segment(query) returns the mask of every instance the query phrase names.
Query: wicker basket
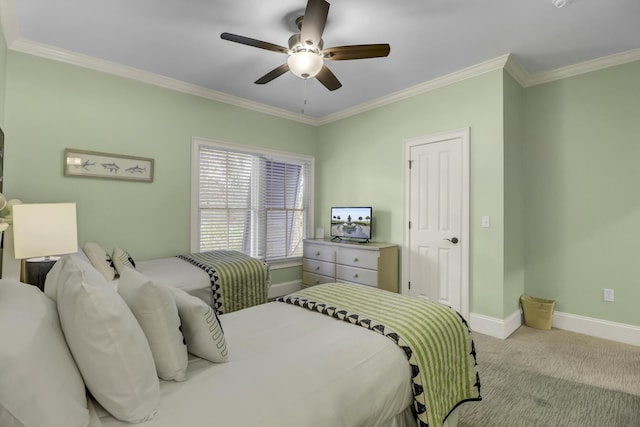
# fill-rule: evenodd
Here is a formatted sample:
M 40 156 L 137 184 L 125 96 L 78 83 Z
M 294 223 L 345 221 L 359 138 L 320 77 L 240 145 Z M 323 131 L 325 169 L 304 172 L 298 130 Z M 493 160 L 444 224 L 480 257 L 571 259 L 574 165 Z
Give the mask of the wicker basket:
M 521 295 L 520 300 L 523 309 L 525 324 L 530 327 L 547 330 L 551 329 L 555 301 L 533 297 L 526 295 Z

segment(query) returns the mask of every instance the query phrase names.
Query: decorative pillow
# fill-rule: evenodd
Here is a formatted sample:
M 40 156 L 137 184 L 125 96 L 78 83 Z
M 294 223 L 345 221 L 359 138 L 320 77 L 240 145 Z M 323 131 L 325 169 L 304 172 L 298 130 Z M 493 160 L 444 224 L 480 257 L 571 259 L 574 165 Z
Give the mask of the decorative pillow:
M 188 359 L 187 349 L 181 329 L 181 324 L 176 303 L 168 287 L 160 285 L 138 272 L 130 268 L 125 268 L 120 277 L 118 291 L 134 314 L 147 338 L 155 363 L 158 376 L 162 379 L 166 380 L 185 381 Z
M 103 275 L 106 280 L 110 281 L 114 279 L 116 271 L 113 264 L 111 257 L 101 246 L 93 242 L 86 242 L 83 247 L 83 250 L 95 268 L 97 270 Z
M 126 267 L 130 268 L 135 269 L 135 263 L 133 259 L 129 253 L 118 247 L 113 249 L 112 258 L 113 264 L 117 272 L 117 273 L 121 275 Z
M 0 426 L 86 426 L 89 422 L 89 414 L 84 383 L 68 347 L 61 329 L 55 302 L 50 299 L 36 287 L 23 284 L 13 280 L 1 279 L 0 287 Z
M 48 272 L 44 284 L 44 293 L 50 298 L 56 302 L 58 299 L 58 283 L 62 283 L 66 281 L 66 277 L 60 277 L 62 270 L 62 265 L 59 259 Z M 91 263 L 83 251 L 79 251 L 74 254 L 67 255 L 78 261 L 82 261 L 81 265 L 92 270 L 95 270 L 91 264 Z M 68 269 L 64 271 L 68 274 Z
M 228 361 L 228 352 L 226 342 L 222 328 L 218 318 L 213 309 L 200 299 L 190 295 L 181 289 L 175 288 L 170 288 L 174 297 L 182 323 L 182 329 L 187 345 L 188 351 L 197 356 L 216 363 L 222 363 Z
M 56 285 L 58 310 L 63 332 L 87 387 L 97 401 L 117 419 L 134 423 L 152 419 L 160 404 L 159 383 L 149 345 L 141 328 L 124 301 L 102 275 L 78 257 L 63 256 L 54 267 L 60 269 Z

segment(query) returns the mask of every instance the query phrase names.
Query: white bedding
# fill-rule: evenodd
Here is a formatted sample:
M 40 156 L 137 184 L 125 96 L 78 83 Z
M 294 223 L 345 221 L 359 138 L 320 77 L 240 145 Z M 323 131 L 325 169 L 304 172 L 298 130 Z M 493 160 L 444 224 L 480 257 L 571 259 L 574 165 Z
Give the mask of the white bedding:
M 161 382 L 161 406 L 155 418 L 142 424 L 146 427 L 194 427 L 213 426 L 236 427 L 371 427 L 415 425 L 405 410 L 412 402 L 409 365 L 402 350 L 389 339 L 360 327 L 284 303 L 274 302 L 220 316 L 229 350 L 229 363 L 213 364 L 202 359 L 190 357 L 186 382 Z M 129 425 L 114 419 L 99 409 L 100 419 L 94 414 L 91 425 L 109 427 Z
M 159 284 L 182 289 L 188 293 L 201 299 L 209 305 L 213 305 L 213 294 L 211 288 L 211 282 L 207 273 L 203 270 L 190 264 L 190 263 L 176 257 L 169 257 L 136 262 L 136 270 L 153 280 Z

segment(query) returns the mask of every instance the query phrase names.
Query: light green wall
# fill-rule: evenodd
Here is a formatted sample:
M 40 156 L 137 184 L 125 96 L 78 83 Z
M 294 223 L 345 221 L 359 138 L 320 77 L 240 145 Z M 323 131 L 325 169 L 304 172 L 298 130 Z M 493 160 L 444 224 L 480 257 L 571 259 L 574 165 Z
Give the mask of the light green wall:
M 640 199 L 638 195 L 640 147 L 640 61 L 528 88 L 524 92 L 525 140 L 525 208 L 526 212 L 525 243 L 525 286 L 527 293 L 557 300 L 556 310 L 564 312 L 640 326 L 638 306 L 640 299 Z M 615 290 L 615 303 L 603 303 L 602 291 L 606 287 Z
M 404 141 L 410 138 L 467 127 L 471 128 L 471 311 L 502 319 L 516 310 L 519 293 L 556 299 L 560 311 L 630 324 L 638 325 L 636 302 L 640 300 L 636 243 L 640 235 L 640 202 L 634 191 L 640 176 L 635 160 L 639 158 L 640 62 L 523 89 L 507 74 L 498 70 L 333 123 L 318 128 L 61 63 L 7 50 L 0 36 L 0 122 L 6 134 L 5 195 L 29 202 L 77 201 L 80 241 L 96 240 L 108 248 L 120 244 L 140 260 L 189 251 L 189 182 L 191 137 L 200 137 L 259 146 L 316 156 L 316 224 L 328 228 L 329 206 L 348 204 L 371 204 L 375 210 L 375 240 L 403 244 Z M 62 177 L 62 152 L 65 147 L 153 157 L 156 161 L 155 181 L 151 184 Z M 274 283 L 300 279 L 300 267 L 274 271 Z M 603 287 L 615 289 L 616 303 L 602 303 Z M 481 215 L 491 215 L 491 229 L 479 228 Z
M 106 248 L 121 246 L 139 260 L 189 252 L 190 178 L 190 149 L 193 136 L 311 155 L 315 155 L 316 129 L 310 126 L 189 95 L 42 58 L 9 51 L 8 55 L 6 129 L 5 194 L 11 198 L 19 198 L 26 202 L 77 202 L 79 237 L 81 243 L 89 240 L 98 242 Z M 153 183 L 144 183 L 67 177 L 63 177 L 63 151 L 65 147 L 155 158 L 155 175 Z M 291 276 L 300 276 L 298 267 L 292 272 L 282 271 L 274 272 L 274 282 L 286 281 Z
M 410 138 L 463 128 L 470 127 L 471 237 L 470 307 L 472 311 L 501 318 L 503 313 L 503 186 L 502 71 L 498 70 L 442 88 L 407 99 L 324 126 L 319 129 L 316 190 L 316 215 L 317 223 L 329 230 L 329 208 L 338 205 L 372 205 L 374 209 L 374 240 L 402 245 L 404 232 L 403 215 L 404 203 L 403 194 L 405 165 L 403 161 L 404 141 Z M 481 215 L 491 215 L 493 228 L 483 229 L 479 227 Z
M 5 97 L 6 79 L 6 70 L 7 48 L 3 33 L 0 30 L 0 127 L 4 128 Z
M 516 311 L 519 306 L 519 297 L 524 291 L 525 276 L 524 265 L 524 223 L 526 216 L 524 210 L 523 173 L 522 105 L 523 89 L 505 70 L 504 74 L 504 104 L 503 108 L 504 122 L 504 295 L 503 316 L 505 317 Z
M 3 33 L 4 32 L 0 31 L 0 128 L 4 129 L 5 96 L 6 78 L 6 68 L 7 48 Z M 2 271 L 2 267 L 3 251 L 4 244 L 2 244 L 0 248 L 0 272 Z M 2 185 L 0 182 L 0 192 L 3 192 Z M 0 172 L 0 178 L 4 175 Z M 2 237 L 2 233 L 0 233 L 0 240 Z

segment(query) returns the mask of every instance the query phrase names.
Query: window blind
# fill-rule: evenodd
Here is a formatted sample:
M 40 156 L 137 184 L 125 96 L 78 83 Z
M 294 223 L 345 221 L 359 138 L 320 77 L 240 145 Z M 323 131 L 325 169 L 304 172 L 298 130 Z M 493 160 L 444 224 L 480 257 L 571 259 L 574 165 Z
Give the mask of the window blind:
M 238 250 L 255 257 L 271 261 L 302 257 L 302 240 L 306 238 L 309 220 L 311 161 L 280 155 L 240 151 L 203 144 L 198 144 L 198 229 L 199 251 L 222 249 Z

